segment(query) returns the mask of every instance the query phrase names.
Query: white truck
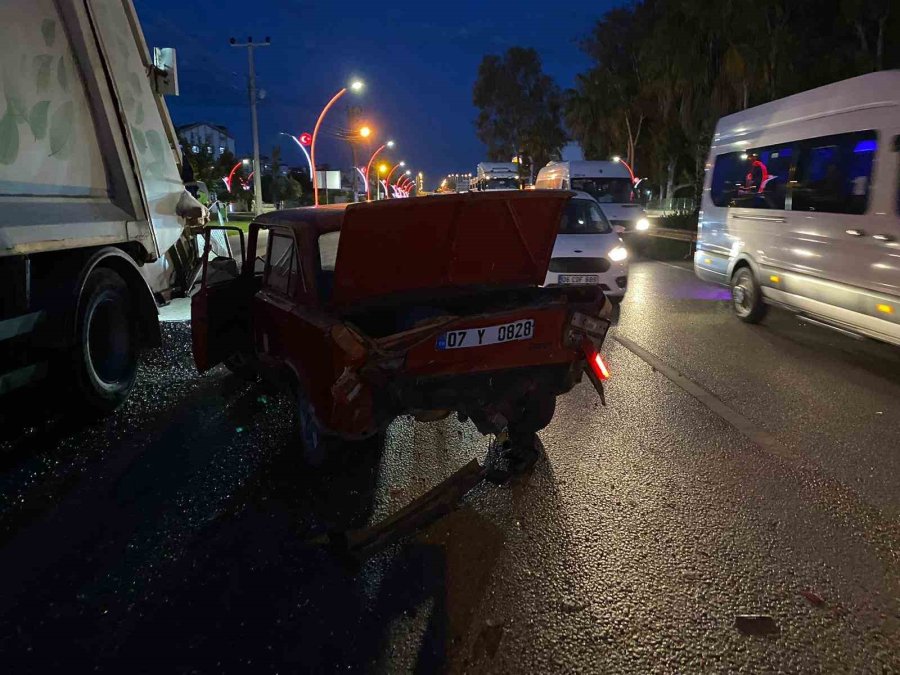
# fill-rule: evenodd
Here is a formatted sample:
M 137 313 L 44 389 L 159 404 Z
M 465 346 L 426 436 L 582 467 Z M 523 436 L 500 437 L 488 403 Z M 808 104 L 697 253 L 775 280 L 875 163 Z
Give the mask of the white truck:
M 472 179 L 470 189 L 474 191 L 511 190 L 520 189 L 520 184 L 517 164 L 513 163 L 493 162 L 482 162 L 477 165 L 476 176 Z
M 0 310 L 0 395 L 50 375 L 74 388 L 73 403 L 99 413 L 112 410 L 126 398 L 135 382 L 139 349 L 160 343 L 157 301 L 188 292 L 196 276 L 199 261 L 193 228 L 207 219 L 207 210 L 184 189 L 177 139 L 163 99 L 165 93 L 178 93 L 173 51 L 164 50 L 152 61 L 131 0 L 4 0 L 0 5 Z

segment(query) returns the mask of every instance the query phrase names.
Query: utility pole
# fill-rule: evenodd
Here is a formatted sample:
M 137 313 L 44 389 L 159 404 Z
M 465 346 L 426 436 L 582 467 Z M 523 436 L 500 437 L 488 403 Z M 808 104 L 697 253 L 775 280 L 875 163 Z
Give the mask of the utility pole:
M 248 37 L 246 43 L 237 43 L 233 36 L 230 40 L 231 47 L 248 48 L 249 86 L 249 94 L 254 152 L 253 156 L 254 186 L 254 201 L 255 215 L 262 214 L 262 193 L 261 189 L 262 175 L 260 160 L 257 111 L 257 96 L 253 50 L 258 47 L 266 47 L 271 45 L 270 37 L 266 37 L 264 42 L 253 42 L 252 37 Z

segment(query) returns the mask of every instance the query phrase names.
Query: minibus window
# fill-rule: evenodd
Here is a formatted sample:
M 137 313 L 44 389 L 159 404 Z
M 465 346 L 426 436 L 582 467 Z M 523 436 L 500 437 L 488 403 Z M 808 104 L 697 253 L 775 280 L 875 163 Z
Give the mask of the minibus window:
M 585 192 L 589 194 L 600 203 L 625 203 L 634 201 L 633 187 L 629 178 L 573 178 L 571 182 L 571 190 Z
M 875 131 L 863 131 L 804 140 L 798 144 L 798 154 L 795 180 L 792 184 L 792 210 L 855 214 L 865 213 L 868 205 L 868 197 L 875 154 L 877 149 L 877 135 Z
M 711 187 L 711 194 L 714 204 L 721 206 L 784 210 L 786 189 L 792 160 L 793 150 L 790 145 L 781 145 L 750 149 L 743 152 L 736 152 L 720 155 L 715 162 Z
M 900 215 L 900 167 L 898 167 L 897 195 L 897 211 Z M 900 154 L 900 135 L 894 137 L 894 151 Z M 900 155 L 897 156 L 900 157 Z

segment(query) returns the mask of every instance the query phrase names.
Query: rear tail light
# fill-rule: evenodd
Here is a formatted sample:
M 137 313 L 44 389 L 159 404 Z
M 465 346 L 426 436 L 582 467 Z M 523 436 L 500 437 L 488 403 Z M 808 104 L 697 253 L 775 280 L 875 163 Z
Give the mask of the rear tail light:
M 585 369 L 589 379 L 600 397 L 602 405 L 606 405 L 603 383 L 609 379 L 610 375 L 608 367 L 599 351 L 595 347 L 592 342 L 585 338 L 583 342 L 583 348 L 587 361 Z
M 610 375 L 608 367 L 601 355 L 600 352 L 594 352 L 593 356 L 589 359 L 589 364 L 591 369 L 597 378 L 601 381 L 605 381 L 609 379 Z

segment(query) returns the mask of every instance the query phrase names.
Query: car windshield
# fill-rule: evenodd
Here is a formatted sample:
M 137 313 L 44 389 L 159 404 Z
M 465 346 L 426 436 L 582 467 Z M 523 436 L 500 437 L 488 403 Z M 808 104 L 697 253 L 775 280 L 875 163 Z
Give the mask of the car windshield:
M 589 194 L 601 203 L 624 203 L 633 201 L 633 192 L 631 182 L 628 178 L 574 178 L 571 182 L 571 190 L 585 192 Z
M 518 184 L 515 178 L 510 177 L 508 178 L 494 178 L 486 181 L 486 190 L 518 189 Z
M 611 225 L 595 202 L 585 199 L 573 199 L 568 202 L 566 209 L 561 218 L 559 230 L 559 234 L 602 234 L 611 232 Z

